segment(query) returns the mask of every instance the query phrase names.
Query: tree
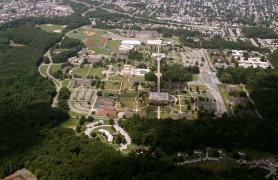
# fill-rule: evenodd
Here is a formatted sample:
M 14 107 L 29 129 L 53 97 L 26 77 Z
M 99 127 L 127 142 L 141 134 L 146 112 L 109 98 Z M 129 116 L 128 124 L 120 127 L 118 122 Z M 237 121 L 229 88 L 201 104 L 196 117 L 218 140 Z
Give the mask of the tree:
M 81 127 L 82 126 L 78 125 L 76 127 L 76 132 L 79 133 L 81 132 Z
M 110 118 L 109 120 L 109 124 L 112 125 L 114 125 L 115 124 L 114 119 Z
M 88 122 L 93 122 L 94 120 L 95 119 L 91 116 L 90 115 L 87 119 Z
M 102 92 L 100 91 L 98 91 L 97 94 L 97 96 L 102 96 Z
M 81 116 L 79 123 L 79 125 L 84 125 L 84 124 L 86 120 L 85 116 Z
M 148 81 L 153 81 L 151 82 L 156 81 L 157 78 L 155 74 L 153 74 L 155 73 L 151 71 L 145 74 L 145 80 Z

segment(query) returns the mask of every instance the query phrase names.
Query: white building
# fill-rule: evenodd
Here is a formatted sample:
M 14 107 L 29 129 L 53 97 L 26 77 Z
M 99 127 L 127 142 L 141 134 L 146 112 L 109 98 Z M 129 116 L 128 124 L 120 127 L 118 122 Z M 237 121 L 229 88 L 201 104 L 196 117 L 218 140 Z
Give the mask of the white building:
M 121 70 L 120 75 L 125 76 L 143 76 L 147 73 L 150 72 L 150 69 L 147 69 L 135 68 L 130 65 L 124 65 L 123 69 Z

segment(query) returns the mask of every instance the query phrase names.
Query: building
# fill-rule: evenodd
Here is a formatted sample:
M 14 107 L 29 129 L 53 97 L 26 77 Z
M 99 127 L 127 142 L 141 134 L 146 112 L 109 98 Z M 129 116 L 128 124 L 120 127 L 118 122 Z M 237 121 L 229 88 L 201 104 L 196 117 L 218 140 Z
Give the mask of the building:
M 117 115 L 117 113 L 114 106 L 103 106 L 98 108 L 97 108 L 95 112 L 96 116 L 108 116 L 113 117 Z
M 120 75 L 125 76 L 143 76 L 147 73 L 150 72 L 150 69 L 147 69 L 135 68 L 130 65 L 124 65 L 123 69 L 121 70 Z
M 3 178 L 5 179 L 2 180 L 37 180 L 36 176 L 26 169 L 24 168 L 22 169 L 21 169 L 17 171 L 13 174 L 9 176 Z
M 152 46 L 161 46 L 162 44 L 162 40 L 158 39 L 156 40 L 147 40 L 147 43 L 145 44 Z
M 89 54 L 86 59 L 87 59 L 88 64 L 89 63 L 93 63 L 92 64 L 100 62 L 106 58 L 106 56 L 101 55 Z
M 68 62 L 74 65 L 81 65 L 84 61 L 84 57 L 79 57 L 73 56 L 75 57 L 68 58 Z
M 87 87 L 91 87 L 92 80 L 90 79 L 80 78 L 76 78 L 72 80 L 74 81 L 72 82 L 74 87 L 80 87 L 78 86 Z
M 131 45 L 136 46 L 137 45 L 141 45 L 141 41 L 137 40 L 129 39 L 125 39 L 127 40 L 123 40 L 121 43 L 121 45 Z
M 155 105 L 165 105 L 169 104 L 170 100 L 169 99 L 169 95 L 168 93 L 158 92 L 150 92 L 149 95 L 149 103 Z
M 129 53 L 130 51 L 134 49 L 134 45 L 122 45 L 124 44 L 120 45 L 118 50 L 117 53 L 117 57 L 126 57 Z
M 115 109 L 114 105 L 114 101 L 111 99 L 107 98 L 105 99 L 98 99 L 95 104 L 95 109 L 96 107 L 95 114 L 98 116 L 109 116 L 113 117 L 117 115 L 117 111 Z

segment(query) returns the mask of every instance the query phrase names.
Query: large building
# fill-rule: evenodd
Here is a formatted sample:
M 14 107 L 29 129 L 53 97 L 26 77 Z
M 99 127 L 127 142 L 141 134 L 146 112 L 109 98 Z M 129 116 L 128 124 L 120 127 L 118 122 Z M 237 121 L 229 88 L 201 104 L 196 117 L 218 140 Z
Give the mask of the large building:
M 168 93 L 158 92 L 150 92 L 149 95 L 149 103 L 153 105 L 165 105 L 169 104 L 169 95 Z

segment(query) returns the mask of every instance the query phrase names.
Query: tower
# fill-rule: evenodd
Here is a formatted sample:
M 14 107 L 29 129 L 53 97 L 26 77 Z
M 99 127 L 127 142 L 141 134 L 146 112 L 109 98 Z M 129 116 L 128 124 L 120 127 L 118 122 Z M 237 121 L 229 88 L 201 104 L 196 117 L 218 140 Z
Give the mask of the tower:
M 156 72 L 157 80 L 157 93 L 160 93 L 160 82 L 162 74 L 161 75 L 160 68 L 161 55 L 160 52 L 160 45 L 157 46 L 158 50 L 157 48 L 157 54 L 156 58 L 157 62 L 157 74 Z

